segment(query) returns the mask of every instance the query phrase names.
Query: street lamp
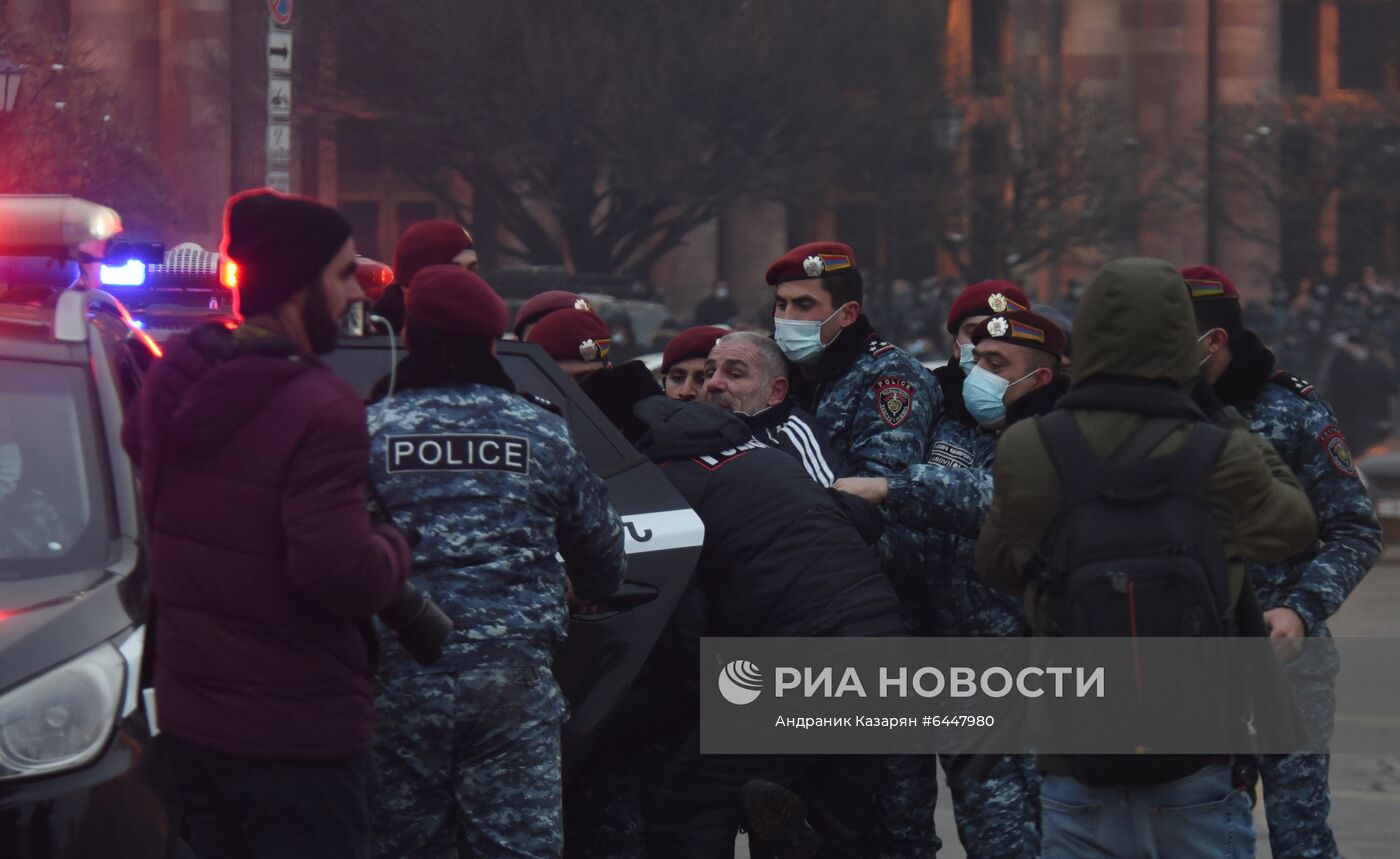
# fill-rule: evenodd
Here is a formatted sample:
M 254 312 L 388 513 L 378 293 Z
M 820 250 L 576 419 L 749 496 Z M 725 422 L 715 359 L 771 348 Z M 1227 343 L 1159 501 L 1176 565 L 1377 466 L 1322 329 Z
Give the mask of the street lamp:
M 24 65 L 13 65 L 5 55 L 0 55 L 0 113 L 11 113 L 16 101 L 21 80 L 25 69 Z

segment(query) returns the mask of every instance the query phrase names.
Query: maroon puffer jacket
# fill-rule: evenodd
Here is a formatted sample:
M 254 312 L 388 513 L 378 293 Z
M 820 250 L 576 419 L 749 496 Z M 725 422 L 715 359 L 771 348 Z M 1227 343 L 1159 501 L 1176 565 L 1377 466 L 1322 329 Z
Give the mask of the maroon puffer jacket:
M 335 758 L 367 750 L 373 732 L 374 637 L 368 619 L 390 599 L 408 573 L 411 554 L 399 533 L 371 523 L 366 502 L 368 443 L 364 409 L 354 391 L 320 362 L 281 341 L 265 341 L 237 350 L 228 331 L 214 324 L 172 344 L 154 367 L 124 428 L 123 444 L 140 468 L 155 602 L 157 719 L 162 730 L 186 742 L 231 755 L 260 759 Z

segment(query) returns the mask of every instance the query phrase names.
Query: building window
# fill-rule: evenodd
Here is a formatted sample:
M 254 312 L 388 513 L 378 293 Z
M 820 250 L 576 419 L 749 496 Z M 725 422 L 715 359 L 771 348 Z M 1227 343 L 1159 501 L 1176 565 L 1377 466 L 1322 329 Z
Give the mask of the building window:
M 400 202 L 396 208 L 397 221 L 396 226 L 397 234 L 401 237 L 406 230 L 413 225 L 423 221 L 432 220 L 437 217 L 436 205 L 431 202 Z
M 1360 90 L 1373 90 L 1393 89 L 1396 85 L 1395 49 L 1400 45 L 1397 35 L 1400 31 L 1400 8 L 1390 3 L 1371 0 L 1344 0 L 1338 5 L 1339 21 L 1337 45 L 1339 85 L 1341 89 Z
M 1003 72 L 1003 55 L 1002 48 L 1007 19 L 1005 0 L 974 0 L 972 5 L 971 26 L 971 47 L 973 86 L 975 91 L 982 94 L 996 94 L 1001 92 Z
M 1319 5 L 1317 0 L 1283 0 L 1280 10 L 1280 29 L 1281 43 L 1279 80 L 1284 89 L 1293 94 L 1315 94 L 1318 90 L 1318 51 Z
M 379 228 L 379 219 L 380 207 L 377 201 L 353 201 L 339 203 L 339 209 L 351 225 L 356 247 L 360 254 L 376 259 L 384 259 L 380 255 Z
M 345 118 L 337 121 L 336 131 L 337 147 L 337 170 L 341 173 L 375 173 L 381 171 L 384 165 L 382 139 L 382 126 L 378 121 L 353 118 Z

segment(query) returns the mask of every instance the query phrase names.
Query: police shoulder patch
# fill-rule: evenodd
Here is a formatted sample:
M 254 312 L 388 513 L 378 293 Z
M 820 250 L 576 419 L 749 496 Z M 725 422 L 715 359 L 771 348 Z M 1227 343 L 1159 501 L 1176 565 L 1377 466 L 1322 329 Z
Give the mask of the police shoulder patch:
M 882 420 L 891 428 L 899 427 L 909 417 L 915 394 L 914 385 L 905 379 L 894 377 L 881 377 L 874 382 L 872 389 L 876 398 L 876 408 Z
M 1322 448 L 1332 468 L 1340 474 L 1349 477 L 1355 477 L 1357 473 L 1351 453 L 1341 430 L 1337 424 L 1329 424 L 1321 430 L 1316 439 L 1318 443 Z
M 895 345 L 881 339 L 872 333 L 867 339 L 865 345 L 867 352 L 872 356 L 878 356 L 896 348 Z
M 1315 389 L 1313 385 L 1299 377 L 1282 370 L 1277 370 L 1270 380 L 1275 384 L 1285 388 L 1302 397 L 1306 397 L 1313 393 Z

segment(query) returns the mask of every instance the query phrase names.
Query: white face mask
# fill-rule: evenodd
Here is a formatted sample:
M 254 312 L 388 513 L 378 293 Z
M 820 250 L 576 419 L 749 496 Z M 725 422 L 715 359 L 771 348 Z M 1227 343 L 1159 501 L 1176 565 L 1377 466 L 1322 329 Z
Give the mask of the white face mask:
M 821 342 L 821 327 L 841 312 L 847 304 L 843 304 L 824 320 L 815 321 L 774 319 L 774 339 L 787 358 L 797 364 L 806 364 L 815 361 L 829 344 Z

